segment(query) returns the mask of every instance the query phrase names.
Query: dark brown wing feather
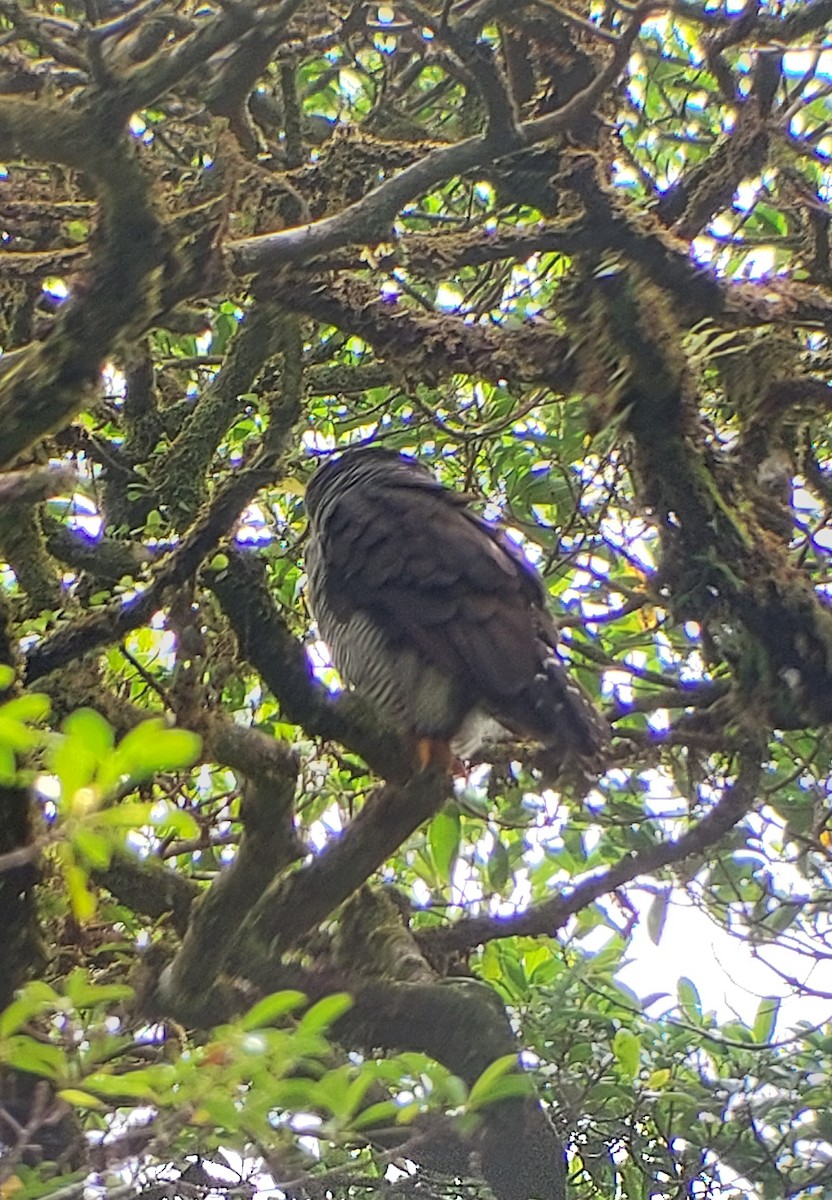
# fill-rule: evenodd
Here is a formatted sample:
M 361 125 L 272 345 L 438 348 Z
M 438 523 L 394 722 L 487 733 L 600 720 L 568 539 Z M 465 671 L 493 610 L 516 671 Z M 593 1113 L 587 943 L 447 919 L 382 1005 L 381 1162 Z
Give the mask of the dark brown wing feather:
M 326 597 L 335 618 L 346 623 L 357 610 L 367 613 L 384 633 L 393 649 L 415 647 L 432 664 L 459 682 L 472 707 L 482 706 L 511 729 L 547 741 L 563 735 L 568 742 L 587 743 L 585 753 L 594 753 L 602 722 L 581 690 L 571 682 L 557 655 L 555 625 L 545 608 L 541 579 L 505 534 L 473 513 L 462 496 L 444 489 L 418 464 L 388 451 L 352 451 L 318 471 L 307 491 L 307 505 L 325 566 Z
M 338 503 L 338 524 L 329 541 L 332 548 L 328 558 L 330 592 L 342 606 L 367 610 L 395 643 L 414 642 L 434 664 L 464 674 L 472 689 L 490 703 L 520 691 L 536 670 L 537 654 L 532 611 L 536 588 L 485 528 L 445 490 L 385 485 L 382 481 L 362 491 L 349 490 Z

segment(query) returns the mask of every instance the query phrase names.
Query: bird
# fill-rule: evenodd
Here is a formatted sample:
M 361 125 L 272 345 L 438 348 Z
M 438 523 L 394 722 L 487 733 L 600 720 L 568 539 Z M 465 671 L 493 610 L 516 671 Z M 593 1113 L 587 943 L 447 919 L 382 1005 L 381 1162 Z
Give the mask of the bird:
M 376 705 L 382 716 L 406 737 L 420 766 L 452 769 L 452 764 L 470 757 L 496 734 L 534 740 L 554 753 L 557 762 L 602 763 L 610 728 L 583 688 L 571 677 L 559 653 L 557 625 L 547 609 L 542 578 L 504 529 L 474 512 L 469 497 L 443 485 L 416 459 L 387 448 L 364 444 L 327 459 L 312 475 L 304 494 L 309 527 L 305 558 L 308 605 L 337 670 L 346 684 Z

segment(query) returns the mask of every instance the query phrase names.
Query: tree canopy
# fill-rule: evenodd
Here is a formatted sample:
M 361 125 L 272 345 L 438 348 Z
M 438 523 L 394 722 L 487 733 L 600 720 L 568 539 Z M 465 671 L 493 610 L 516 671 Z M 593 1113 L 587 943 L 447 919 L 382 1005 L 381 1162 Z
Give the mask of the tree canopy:
M 203 0 L 0 0 L 0 1148 L 0 1196 L 150 1196 L 481 1197 L 511 1200 L 822 1197 L 832 1190 L 832 1022 L 779 1017 L 779 996 L 829 1001 L 832 819 L 829 782 L 832 711 L 832 440 L 830 436 L 832 65 L 830 0 Z M 604 710 L 615 736 L 602 776 L 546 775 L 531 745 L 496 743 L 454 781 L 418 765 L 384 715 L 339 685 L 303 600 L 304 485 L 323 456 L 358 441 L 409 452 L 507 528 L 541 569 L 573 673 Z M 660 947 L 667 913 L 683 902 L 769 967 L 772 986 L 750 1018 L 709 1010 L 694 979 L 715 966 L 692 944 L 690 978 L 635 991 L 619 977 L 641 925 Z

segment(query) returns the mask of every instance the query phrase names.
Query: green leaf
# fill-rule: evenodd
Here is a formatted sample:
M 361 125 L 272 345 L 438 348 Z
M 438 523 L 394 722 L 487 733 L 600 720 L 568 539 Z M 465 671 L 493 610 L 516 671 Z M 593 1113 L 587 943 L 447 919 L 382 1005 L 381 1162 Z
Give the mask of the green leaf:
M 364 1069 L 355 1078 L 351 1080 L 343 1098 L 340 1115 L 347 1119 L 352 1118 L 359 1108 L 368 1090 L 376 1081 L 375 1076 L 371 1069 Z M 322 1081 L 323 1090 L 326 1090 L 328 1075 Z
M 421 1106 L 419 1102 L 414 1101 L 399 1108 L 396 1114 L 396 1125 L 408 1125 L 415 1121 L 421 1114 Z
M 667 1068 L 661 1068 L 652 1072 L 648 1078 L 646 1086 L 652 1090 L 660 1090 L 666 1087 L 671 1078 L 672 1072 Z
M 194 1113 L 192 1119 L 193 1124 L 211 1126 L 231 1132 L 237 1132 L 245 1119 L 245 1114 L 240 1111 L 232 1097 L 219 1092 L 214 1094 L 205 1095 L 201 1097 L 200 1104 Z
M 464 1080 L 458 1076 L 451 1074 L 444 1080 L 444 1090 L 448 1105 L 452 1107 L 461 1107 L 468 1101 L 469 1090 Z
M 62 730 L 71 740 L 83 746 L 96 762 L 102 761 L 111 751 L 115 742 L 113 728 L 99 713 L 89 708 L 80 708 L 69 715 L 62 724 Z
M 801 914 L 800 908 L 795 905 L 779 905 L 767 914 L 760 924 L 766 935 L 770 938 L 775 934 L 783 933 L 799 919 Z
M 489 1086 L 487 1092 L 473 1097 L 473 1090 L 467 1106 L 469 1112 L 474 1112 L 486 1106 L 501 1101 L 520 1098 L 532 1095 L 534 1090 L 532 1080 L 528 1075 L 520 1074 L 515 1074 L 492 1082 Z
M 51 701 L 49 697 L 40 693 L 25 693 L 4 703 L 2 707 L 3 717 L 28 724 L 37 723 L 45 719 L 51 708 Z
M 627 1075 L 633 1079 L 637 1074 L 640 1066 L 640 1052 L 641 1046 L 639 1038 L 629 1030 L 619 1028 L 614 1036 L 612 1046 L 615 1057 Z
M 648 909 L 646 920 L 648 933 L 652 942 L 658 946 L 664 929 L 669 909 L 671 893 L 669 889 L 663 889 L 654 896 Z
M 702 1011 L 701 1000 L 697 989 L 691 980 L 686 977 L 680 977 L 677 984 L 677 993 L 680 1006 L 685 1019 L 694 1024 L 702 1024 Z
M 508 854 L 503 842 L 496 838 L 486 864 L 489 884 L 494 891 L 501 892 L 508 881 L 510 874 L 510 867 Z
M 8 717 L 5 711 L 8 706 L 4 704 L 0 709 L 0 744 L 5 746 L 19 753 L 23 753 L 35 747 L 40 739 L 38 734 L 21 721 Z
M 99 761 L 93 749 L 88 747 L 71 737 L 63 737 L 55 743 L 49 756 L 50 766 L 58 777 L 63 800 L 69 802 L 81 789 L 89 787 L 93 780 Z
M 69 240 L 75 243 L 80 243 L 85 242 L 89 234 L 89 226 L 88 222 L 81 220 L 70 220 L 66 222 L 66 230 Z
M 470 1088 L 468 1100 L 468 1106 L 475 1109 L 485 1103 L 489 1103 L 493 1096 L 497 1082 L 501 1080 L 510 1072 L 516 1072 L 519 1068 L 517 1053 L 512 1053 L 500 1057 L 486 1067 Z
M 182 838 L 196 838 L 200 833 L 200 825 L 191 813 L 177 807 L 169 800 L 164 800 L 154 804 L 150 816 L 150 822 L 154 828 L 171 832 Z
M 363 1110 L 351 1121 L 351 1128 L 358 1130 L 397 1122 L 401 1107 L 397 1102 L 390 1100 L 375 1103 Z
M 191 814 L 176 808 L 168 801 L 124 801 L 112 807 L 98 812 L 90 818 L 99 828 L 112 828 L 139 829 L 143 827 L 150 827 L 168 830 L 182 837 L 196 837 L 199 832 L 199 825 Z
M 59 999 L 58 994 L 44 981 L 35 980 L 27 984 L 18 996 L 0 1015 L 0 1038 L 6 1037 L 20 1029 L 29 1019 L 55 1006 Z
M 336 993 L 322 999 L 310 1008 L 300 1021 L 299 1030 L 306 1034 L 323 1032 L 352 1007 L 353 1003 L 352 997 L 345 993 Z
M 776 1025 L 781 1004 L 781 997 L 763 997 L 760 1002 L 754 1020 L 752 1029 L 754 1041 L 759 1044 L 764 1044 L 770 1041 Z
M 96 901 L 95 897 L 88 887 L 88 874 L 72 860 L 64 863 L 64 876 L 73 913 L 80 922 L 84 922 L 92 917 L 96 910 Z
M 9 786 L 14 784 L 17 778 L 17 774 L 16 757 L 11 748 L 4 744 L 0 741 L 0 784 Z M 0 733 L 0 740 L 2 737 L 2 733 Z
M 237 1023 L 238 1027 L 245 1031 L 262 1028 L 273 1024 L 279 1018 L 295 1010 L 306 1002 L 306 995 L 300 991 L 290 990 L 285 990 L 266 996 L 252 1007 Z
M 320 1085 L 317 1079 L 306 1079 L 299 1077 L 278 1080 L 270 1091 L 269 1100 L 273 1105 L 288 1110 L 317 1112 L 321 1105 Z
M 110 808 L 94 813 L 95 825 L 100 828 L 121 828 L 138 829 L 152 825 L 152 815 L 155 805 L 154 801 L 123 801 Z
M 325 1112 L 330 1114 L 341 1122 L 346 1118 L 351 1115 L 353 1110 L 348 1103 L 348 1097 L 350 1085 L 350 1068 L 342 1066 L 325 1074 L 318 1084 L 318 1106 Z
M 102 766 L 98 781 L 103 791 L 111 791 L 124 776 L 133 781 L 140 781 L 162 771 L 183 769 L 191 765 L 199 755 L 202 740 L 189 730 L 168 728 L 162 719 L 154 718 L 142 723 L 125 735 L 116 749 Z
M 72 844 L 78 854 L 93 869 L 106 869 L 110 864 L 114 848 L 111 842 L 99 833 L 82 825 L 75 829 L 72 836 Z
M 0 691 L 5 691 L 11 686 L 14 681 L 15 675 L 14 669 L 10 666 L 6 664 L 0 664 Z
M 74 1088 L 61 1089 L 57 1094 L 59 1097 L 72 1107 L 77 1107 L 91 1109 L 102 1109 L 106 1107 L 103 1101 L 90 1093 Z
M 145 1101 L 152 1104 L 157 1098 L 152 1082 L 152 1076 L 149 1070 L 140 1069 L 116 1076 L 103 1072 L 97 1072 L 87 1076 L 81 1081 L 85 1088 L 106 1098 Z
M 460 840 L 461 822 L 459 814 L 441 810 L 432 820 L 428 828 L 428 841 L 436 870 L 440 878 L 444 881 L 450 882 L 453 866 L 457 858 Z
M 75 1007 L 79 1009 L 129 1000 L 134 994 L 133 990 L 128 984 L 97 984 L 90 981 L 89 972 L 81 968 L 77 968 L 70 973 L 65 982 L 65 994 Z
M 0 1061 L 12 1068 L 55 1080 L 59 1079 L 67 1071 L 67 1059 L 63 1048 L 55 1044 L 42 1042 L 26 1035 L 14 1035 L 0 1042 Z

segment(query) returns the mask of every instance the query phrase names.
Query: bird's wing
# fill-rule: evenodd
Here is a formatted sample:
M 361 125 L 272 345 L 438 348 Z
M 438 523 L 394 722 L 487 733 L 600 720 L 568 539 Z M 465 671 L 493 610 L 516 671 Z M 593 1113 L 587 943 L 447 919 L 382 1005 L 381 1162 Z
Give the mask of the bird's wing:
M 468 510 L 464 500 L 427 478 L 405 485 L 375 480 L 360 488 L 346 488 L 330 509 L 321 535 L 328 599 L 333 612 L 343 620 L 358 608 L 370 615 L 394 645 L 415 646 L 437 667 L 466 680 L 473 691 L 495 706 L 526 688 L 539 670 L 545 647 L 554 643 L 554 626 L 544 609 L 540 581 L 518 551 L 506 546 L 499 532 Z

